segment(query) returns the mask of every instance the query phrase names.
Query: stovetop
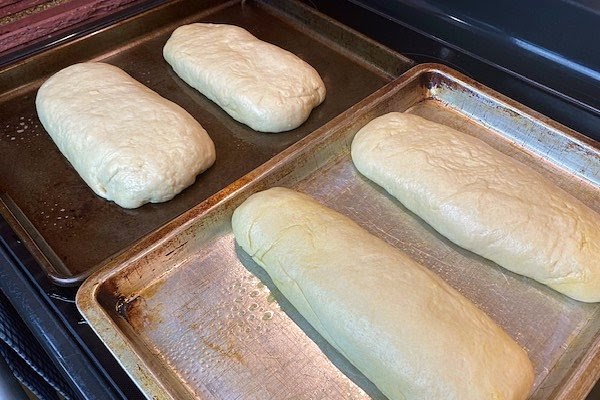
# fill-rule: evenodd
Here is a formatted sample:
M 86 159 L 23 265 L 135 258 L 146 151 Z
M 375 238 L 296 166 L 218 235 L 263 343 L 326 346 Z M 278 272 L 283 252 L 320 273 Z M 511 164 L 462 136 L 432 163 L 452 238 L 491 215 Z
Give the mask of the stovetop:
M 461 2 L 405 0 L 313 0 L 305 2 L 326 14 L 418 62 L 441 62 L 595 140 L 600 140 L 600 52 L 596 51 L 595 41 L 600 35 L 600 6 L 591 1 L 497 1 L 492 4 L 473 0 Z M 143 397 L 89 327 L 83 321 L 74 304 L 75 289 L 58 287 L 51 283 L 39 266 L 5 221 L 0 218 L 0 286 L 48 353 L 83 399 L 135 399 Z M 597 387 L 588 399 L 599 396 Z

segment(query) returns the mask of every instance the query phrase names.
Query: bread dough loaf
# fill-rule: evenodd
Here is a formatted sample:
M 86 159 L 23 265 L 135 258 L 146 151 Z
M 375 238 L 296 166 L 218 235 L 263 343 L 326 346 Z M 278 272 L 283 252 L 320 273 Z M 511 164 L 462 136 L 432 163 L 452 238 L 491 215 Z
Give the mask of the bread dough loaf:
M 215 160 L 214 144 L 204 129 L 195 119 L 179 106 L 163 98 L 135 80 L 119 68 L 107 64 L 90 62 L 73 65 L 58 72 L 45 82 L 38 91 L 36 101 L 38 116 L 44 127 L 60 150 L 84 180 L 95 193 L 125 208 L 136 208 L 148 202 L 154 203 L 167 201 L 194 182 L 196 175 L 210 167 Z
M 510 271 L 527 276 L 575 299 L 587 302 L 600 302 L 600 219 L 598 214 L 530 168 L 497 151 L 479 139 L 412 114 L 393 112 L 374 119 L 357 133 L 352 144 L 352 160 L 361 173 L 381 186 L 440 233 L 458 245 L 493 261 Z
M 183 80 L 223 108 L 231 117 L 255 130 L 265 132 L 279 132 L 293 129 L 301 125 L 308 117 L 312 109 L 323 101 L 326 93 L 324 84 L 316 70 L 295 55 L 274 45 L 261 41 L 242 28 L 236 26 L 204 23 L 197 23 L 177 28 L 165 45 L 163 53 L 166 60 Z
M 232 220 L 233 231 L 237 242 L 256 262 L 266 270 L 279 290 L 320 334 L 392 400 L 406 399 L 419 400 L 444 399 L 449 400 L 526 399 L 533 381 L 533 368 L 525 352 L 485 314 L 441 279 L 397 249 L 369 233 L 348 218 L 322 205 L 305 195 L 283 188 L 273 188 L 251 196 L 235 210 Z

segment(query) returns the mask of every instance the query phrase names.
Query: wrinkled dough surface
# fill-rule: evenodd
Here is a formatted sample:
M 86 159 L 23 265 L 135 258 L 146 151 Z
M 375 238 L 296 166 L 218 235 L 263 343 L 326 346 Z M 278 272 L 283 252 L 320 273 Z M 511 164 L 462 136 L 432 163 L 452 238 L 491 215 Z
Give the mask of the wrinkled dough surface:
M 553 184 L 537 172 L 496 150 L 479 139 L 412 114 L 393 112 L 374 119 L 357 133 L 352 144 L 352 159 L 357 169 L 365 176 L 381 186 L 440 233 L 458 245 L 493 261 L 505 268 L 519 274 L 527 276 L 575 299 L 588 302 L 600 302 L 600 216 L 575 198 Z
M 136 208 L 148 202 L 158 203 L 172 199 L 175 195 L 194 182 L 196 175 L 210 167 L 215 162 L 215 151 L 213 142 L 199 123 L 181 107 L 163 98 L 134 79 L 117 67 L 102 63 L 81 63 L 65 68 L 54 75 L 43 84 L 37 93 L 36 106 L 40 121 L 62 153 L 95 193 L 125 208 Z
M 532 385 L 533 368 L 525 352 L 483 312 L 434 274 L 397 249 L 371 234 L 346 217 L 318 203 L 308 196 L 283 188 L 273 188 L 251 196 L 233 212 L 232 225 L 237 243 L 268 273 L 279 290 L 319 333 L 392 400 L 406 399 L 417 400 L 445 399 L 449 400 L 526 399 Z
M 233 25 L 200 23 L 195 23 L 177 28 L 167 42 L 163 51 L 164 57 L 179 77 L 224 109 L 231 117 L 255 130 L 265 132 L 279 132 L 293 129 L 301 125 L 308 117 L 312 109 L 324 101 L 326 90 L 323 82 L 315 69 L 295 55 L 276 46 L 258 39 L 244 29 Z

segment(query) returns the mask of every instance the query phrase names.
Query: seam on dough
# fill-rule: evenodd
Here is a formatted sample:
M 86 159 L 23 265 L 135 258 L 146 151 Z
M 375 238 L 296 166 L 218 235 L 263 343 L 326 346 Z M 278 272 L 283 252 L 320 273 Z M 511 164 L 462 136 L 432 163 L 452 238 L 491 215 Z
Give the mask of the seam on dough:
M 300 224 L 295 224 L 287 227 L 286 227 L 278 232 L 278 233 L 280 237 L 276 240 L 274 241 L 270 244 L 259 249 L 255 252 L 253 257 L 257 257 L 262 263 L 264 257 L 282 240 L 284 239 L 285 232 L 296 227 L 301 227 L 304 225 Z M 260 250 L 264 249 L 265 247 L 269 247 L 259 256 L 256 254 L 258 254 Z M 314 248 L 314 244 L 313 242 L 313 246 Z
M 319 316 L 315 311 L 311 303 L 306 296 L 302 288 L 297 282 L 297 281 L 290 276 L 285 268 L 280 267 L 281 272 L 290 280 L 297 289 L 301 297 L 308 306 L 312 314 L 315 318 L 321 329 L 316 329 L 321 336 L 324 336 L 323 331 L 327 337 L 324 337 L 327 341 L 331 343 L 336 349 L 339 352 L 345 357 L 349 359 L 337 343 L 329 331 L 325 327 Z M 297 309 L 296 305 L 293 306 L 298 310 L 301 316 L 303 314 Z M 303 316 L 305 319 L 307 318 Z

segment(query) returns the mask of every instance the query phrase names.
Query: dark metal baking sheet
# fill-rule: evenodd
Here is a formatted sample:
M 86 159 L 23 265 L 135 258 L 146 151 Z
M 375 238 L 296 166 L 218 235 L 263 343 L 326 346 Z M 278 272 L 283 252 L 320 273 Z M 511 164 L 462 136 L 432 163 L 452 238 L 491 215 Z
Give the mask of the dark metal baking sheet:
M 350 157 L 350 144 L 355 132 L 375 117 L 391 111 L 409 111 L 483 139 L 493 147 L 535 169 L 599 213 L 600 184 L 597 180 L 600 166 L 600 145 L 485 87 L 448 68 L 435 65 L 418 66 L 257 169 L 139 243 L 86 280 L 78 292 L 77 305 L 87 321 L 149 398 L 205 398 L 350 399 L 381 398 L 381 394 L 334 350 L 299 315 L 252 260 L 235 245 L 230 222 L 232 212 L 249 194 L 273 186 L 287 186 L 311 195 L 323 203 L 351 217 L 370 232 L 402 250 L 436 273 L 486 312 L 526 350 L 535 367 L 535 382 L 531 400 L 582 400 L 600 375 L 600 304 L 580 303 L 525 277 L 517 275 L 449 242 L 376 185 L 356 172 Z
M 5 68 L 0 74 L 0 211 L 24 239 L 35 256 L 58 284 L 71 284 L 79 282 L 101 263 L 122 251 L 130 245 L 231 183 L 384 85 L 412 65 L 411 61 L 344 27 L 298 2 L 292 1 L 204 1 L 182 0 L 168 3 L 135 17 Z M 54 145 L 37 118 L 34 103 L 37 87 L 51 74 L 68 65 L 87 60 L 101 60 L 118 66 L 155 91 L 186 109 L 206 128 L 216 145 L 217 160 L 214 166 L 199 176 L 194 184 L 167 203 L 146 205 L 134 210 L 125 210 L 94 195 Z M 247 29 L 258 37 L 293 52 L 314 66 L 322 76 L 327 89 L 327 97 L 323 104 L 314 110 L 305 124 L 290 132 L 275 134 L 258 133 L 232 119 L 216 105 L 181 81 L 162 58 L 162 47 L 176 26 L 197 21 L 234 24 Z

